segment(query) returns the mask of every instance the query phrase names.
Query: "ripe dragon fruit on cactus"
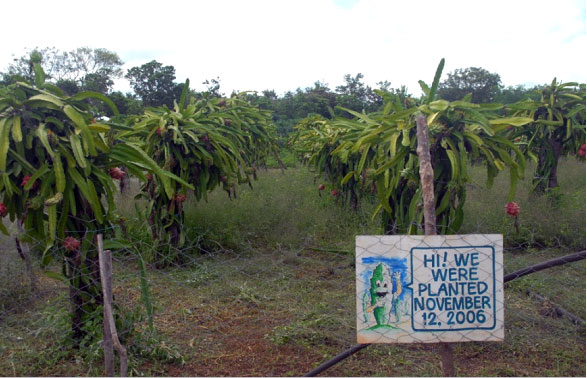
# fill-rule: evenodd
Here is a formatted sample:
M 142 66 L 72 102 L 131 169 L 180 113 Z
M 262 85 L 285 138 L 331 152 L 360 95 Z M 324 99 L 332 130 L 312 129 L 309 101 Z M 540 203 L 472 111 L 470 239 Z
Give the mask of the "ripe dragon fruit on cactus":
M 125 172 L 121 169 L 118 167 L 114 167 L 109 169 L 109 173 L 112 178 L 116 180 L 120 180 L 121 179 L 125 176 Z
M 505 206 L 506 212 L 507 214 L 514 217 L 517 217 L 519 213 L 520 209 L 519 205 L 515 202 L 510 202 Z
M 30 180 L 31 180 L 32 176 L 31 175 L 27 175 L 25 176 L 24 176 L 21 182 L 21 187 L 25 187 Z M 36 181 L 32 184 L 31 190 L 35 190 L 38 186 L 38 182 Z
M 66 250 L 70 251 L 74 251 L 79 249 L 81 244 L 81 242 L 77 239 L 73 237 L 66 237 L 64 240 L 63 245 Z

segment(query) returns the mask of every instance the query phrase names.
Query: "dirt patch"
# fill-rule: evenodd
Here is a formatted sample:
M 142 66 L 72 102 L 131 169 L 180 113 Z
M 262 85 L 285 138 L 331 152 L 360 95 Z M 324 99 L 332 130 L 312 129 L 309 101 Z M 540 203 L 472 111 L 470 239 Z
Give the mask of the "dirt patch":
M 265 337 L 274 327 L 284 324 L 287 320 L 283 314 L 272 312 L 253 306 L 244 305 L 233 301 L 225 310 L 216 314 L 212 317 L 196 316 L 193 320 L 192 336 L 184 353 L 186 363 L 182 366 L 170 366 L 167 374 L 171 376 L 265 376 L 302 375 L 311 369 L 322 357 L 297 345 L 275 345 Z M 215 332 L 202 332 L 202 330 L 215 330 Z

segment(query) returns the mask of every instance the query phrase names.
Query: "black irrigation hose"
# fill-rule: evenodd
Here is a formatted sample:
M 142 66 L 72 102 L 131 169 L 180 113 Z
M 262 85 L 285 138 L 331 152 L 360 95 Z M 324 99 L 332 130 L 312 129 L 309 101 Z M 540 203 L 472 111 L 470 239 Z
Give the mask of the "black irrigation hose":
M 586 250 L 551 260 L 525 268 L 506 275 L 504 277 L 504 283 L 529 274 L 556 266 L 581 260 L 586 258 Z M 357 344 L 348 349 L 304 375 L 304 377 L 313 377 L 317 375 L 359 351 L 371 345 L 372 344 Z
M 546 269 L 556 266 L 561 265 L 572 262 L 578 261 L 586 258 L 586 250 L 578 252 L 558 258 L 534 265 L 511 273 L 504 276 L 504 283 L 523 276 L 529 274 Z
M 348 349 L 326 362 L 304 375 L 304 377 L 313 377 L 341 361 L 349 357 L 360 350 L 372 344 L 356 344 L 356 345 Z

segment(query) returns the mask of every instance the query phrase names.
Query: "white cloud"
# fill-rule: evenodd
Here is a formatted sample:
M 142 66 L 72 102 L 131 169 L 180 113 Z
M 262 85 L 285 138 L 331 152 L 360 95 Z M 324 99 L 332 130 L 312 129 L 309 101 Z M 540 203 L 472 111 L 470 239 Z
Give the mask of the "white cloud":
M 348 1 L 314 0 L 280 1 L 229 0 L 217 1 L 103 1 L 99 2 L 61 1 L 30 1 L 3 3 L 3 13 L 12 16 L 3 18 L 3 30 L 11 31 L 10 38 L 5 38 L 0 53 L 0 71 L 10 63 L 11 55 L 21 56 L 25 47 L 52 46 L 65 50 L 82 46 L 103 47 L 116 52 L 125 60 L 127 68 L 155 60 L 175 67 L 178 81 L 190 77 L 193 87 L 202 88 L 201 81 L 220 76 L 222 91 L 275 89 L 278 93 L 312 85 L 317 80 L 328 83 L 331 89 L 342 83 L 344 74 L 364 73 L 366 82 L 373 86 L 377 81 L 388 80 L 394 86 L 407 85 L 413 93 L 419 93 L 418 80 L 431 81 L 437 64 L 442 57 L 446 58 L 445 74 L 457 68 L 479 66 L 500 74 L 505 85 L 549 82 L 555 76 L 563 80 L 587 81 L 584 65 L 586 59 L 585 2 L 571 0 L 545 1 L 516 1 L 494 0 L 489 2 L 471 1 L 396 1 L 374 0 Z

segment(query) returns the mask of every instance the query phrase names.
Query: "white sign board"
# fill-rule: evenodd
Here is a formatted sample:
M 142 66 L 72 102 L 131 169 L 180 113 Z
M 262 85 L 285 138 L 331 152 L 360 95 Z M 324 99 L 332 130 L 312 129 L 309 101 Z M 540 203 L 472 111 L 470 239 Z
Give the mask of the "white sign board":
M 421 343 L 483 341 L 504 341 L 503 254 L 503 236 L 492 234 L 471 235 L 405 236 L 356 236 L 357 323 L 357 339 L 359 343 Z

